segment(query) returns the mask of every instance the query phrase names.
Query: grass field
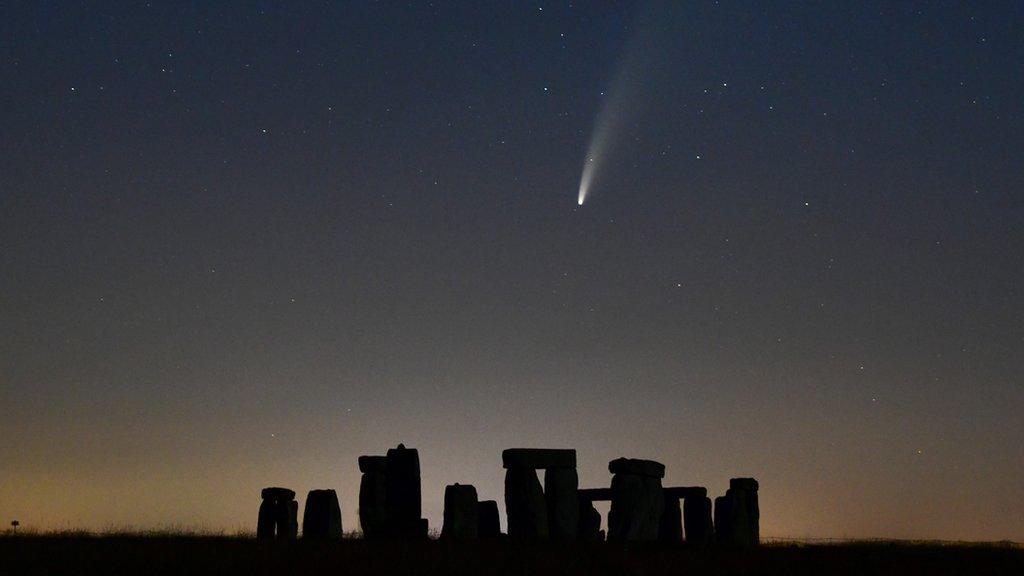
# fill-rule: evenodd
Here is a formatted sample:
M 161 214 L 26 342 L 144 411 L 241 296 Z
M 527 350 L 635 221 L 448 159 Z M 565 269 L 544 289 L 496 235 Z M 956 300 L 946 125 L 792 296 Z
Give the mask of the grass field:
M 281 575 L 286 574 L 418 574 L 514 574 L 518 575 L 569 574 L 712 574 L 861 575 L 886 574 L 935 575 L 967 574 L 1024 575 L 1024 548 L 1012 545 L 950 545 L 899 543 L 849 543 L 824 545 L 772 544 L 749 550 L 652 546 L 619 546 L 602 543 L 563 545 L 519 545 L 503 541 L 463 543 L 435 541 L 409 543 L 348 540 L 333 543 L 300 541 L 271 543 L 232 537 L 32 535 L 0 537 L 0 575 L 44 574 L 138 574 L 142 575 L 197 574 Z

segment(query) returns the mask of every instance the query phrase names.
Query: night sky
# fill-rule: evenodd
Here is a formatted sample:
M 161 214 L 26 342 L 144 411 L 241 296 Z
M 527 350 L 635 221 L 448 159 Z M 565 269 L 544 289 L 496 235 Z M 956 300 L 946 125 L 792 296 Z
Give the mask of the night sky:
M 338 489 L 346 530 L 357 529 L 358 455 L 379 454 L 401 442 L 420 450 L 425 514 L 439 530 L 444 484 L 473 483 L 483 499 L 502 499 L 501 449 L 512 447 L 576 447 L 583 487 L 608 486 L 607 461 L 623 455 L 666 463 L 666 485 L 705 485 L 715 497 L 738 475 L 759 478 L 763 535 L 785 537 L 890 537 L 1024 540 L 1024 5 L 1017 2 L 503 2 L 11 2 L 0 5 L 0 522 L 39 528 L 193 527 L 214 530 L 254 529 L 262 486 Z M 576 205 L 582 169 L 602 118 L 614 124 L 584 206 Z

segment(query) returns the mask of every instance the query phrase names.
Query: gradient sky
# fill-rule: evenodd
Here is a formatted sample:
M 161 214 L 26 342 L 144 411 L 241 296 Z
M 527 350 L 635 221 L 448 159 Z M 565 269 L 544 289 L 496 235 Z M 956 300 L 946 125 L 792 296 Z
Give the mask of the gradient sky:
M 761 480 L 762 535 L 786 537 L 890 537 L 1024 540 L 1024 6 L 1015 2 L 749 2 L 630 2 L 11 2 L 0 5 L 0 520 L 44 529 L 176 526 L 254 530 L 261 486 L 338 489 L 346 529 L 357 528 L 358 455 L 381 453 L 400 442 L 420 450 L 425 514 L 439 530 L 444 485 L 474 483 L 483 498 L 502 500 L 503 447 L 576 447 L 583 487 L 608 486 L 607 461 L 622 455 L 665 462 L 667 485 L 704 485 L 719 496 L 734 475 Z M 606 92 L 626 88 L 622 117 L 584 207 L 576 205 L 580 171 Z

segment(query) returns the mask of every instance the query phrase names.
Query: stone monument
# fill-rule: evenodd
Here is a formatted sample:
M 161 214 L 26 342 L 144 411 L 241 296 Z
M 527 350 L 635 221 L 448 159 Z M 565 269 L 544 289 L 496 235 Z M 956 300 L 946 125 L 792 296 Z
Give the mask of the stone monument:
M 297 504 L 294 500 L 295 492 L 286 488 L 270 487 L 261 491 L 262 501 L 259 510 L 257 528 L 257 539 L 264 540 L 274 540 L 295 539 L 298 531 L 297 518 Z

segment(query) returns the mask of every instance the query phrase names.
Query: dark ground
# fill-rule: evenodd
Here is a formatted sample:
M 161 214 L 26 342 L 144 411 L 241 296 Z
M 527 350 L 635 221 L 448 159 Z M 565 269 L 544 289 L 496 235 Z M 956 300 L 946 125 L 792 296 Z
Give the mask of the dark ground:
M 516 545 L 506 542 L 451 543 L 445 542 L 394 543 L 353 540 L 331 543 L 302 542 L 264 543 L 249 539 L 208 537 L 52 536 L 0 537 L 0 575 L 42 574 L 143 574 L 148 575 L 181 574 L 338 574 L 514 574 L 518 575 L 569 574 L 785 574 L 789 575 L 874 574 L 929 575 L 967 574 L 1024 575 L 1024 548 L 1012 546 L 855 543 L 828 545 L 769 545 L 753 550 L 702 549 L 679 547 L 617 546 L 605 544 L 541 545 Z

